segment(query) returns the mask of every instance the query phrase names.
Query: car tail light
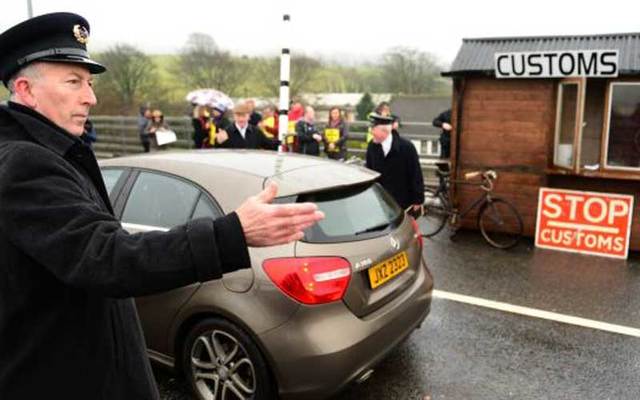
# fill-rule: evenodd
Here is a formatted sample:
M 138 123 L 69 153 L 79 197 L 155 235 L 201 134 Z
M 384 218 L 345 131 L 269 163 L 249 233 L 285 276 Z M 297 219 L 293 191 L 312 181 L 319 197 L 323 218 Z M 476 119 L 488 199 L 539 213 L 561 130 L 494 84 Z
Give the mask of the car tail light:
M 286 294 L 298 301 L 305 304 L 324 304 L 342 299 L 350 281 L 351 275 L 351 265 L 346 259 L 337 257 L 311 257 L 307 258 L 279 258 L 264 260 L 263 268 L 271 280 Z
M 423 247 L 423 238 L 418 224 L 416 220 L 412 216 L 411 218 L 411 222 L 415 233 L 414 237 L 416 238 L 421 248 Z

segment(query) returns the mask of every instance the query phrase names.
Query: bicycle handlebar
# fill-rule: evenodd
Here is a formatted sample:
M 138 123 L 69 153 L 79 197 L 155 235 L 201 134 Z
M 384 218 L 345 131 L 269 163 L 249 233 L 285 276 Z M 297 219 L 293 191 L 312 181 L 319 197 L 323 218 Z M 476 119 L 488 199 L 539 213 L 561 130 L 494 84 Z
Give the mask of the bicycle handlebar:
M 482 182 L 480 185 L 483 190 L 490 192 L 493 190 L 493 181 L 497 179 L 497 173 L 493 170 L 488 170 L 484 171 L 473 171 L 465 173 L 464 176 L 465 180 L 470 180 L 476 178 L 480 176 L 482 177 Z
M 465 173 L 464 178 L 467 180 L 469 180 L 477 177 L 483 173 L 480 171 L 473 171 L 471 172 Z

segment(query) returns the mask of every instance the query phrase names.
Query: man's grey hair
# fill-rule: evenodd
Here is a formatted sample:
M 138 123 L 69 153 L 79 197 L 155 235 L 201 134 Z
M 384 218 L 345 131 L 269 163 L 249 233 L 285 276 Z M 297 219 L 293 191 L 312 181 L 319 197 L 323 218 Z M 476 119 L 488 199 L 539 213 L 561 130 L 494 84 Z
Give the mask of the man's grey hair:
M 39 68 L 40 63 L 36 62 L 28 65 L 24 67 L 19 70 L 9 79 L 7 83 L 7 87 L 9 91 L 11 99 L 13 99 L 15 92 L 15 81 L 21 77 L 25 77 L 33 80 L 38 79 L 41 75 L 40 66 Z

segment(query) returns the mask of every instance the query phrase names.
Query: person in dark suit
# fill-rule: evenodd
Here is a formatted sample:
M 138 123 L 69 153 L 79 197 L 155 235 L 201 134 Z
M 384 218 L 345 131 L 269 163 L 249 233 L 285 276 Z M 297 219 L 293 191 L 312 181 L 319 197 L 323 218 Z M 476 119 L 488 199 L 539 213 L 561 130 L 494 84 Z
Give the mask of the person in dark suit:
M 439 139 L 441 147 L 441 159 L 450 159 L 450 152 L 451 132 L 452 128 L 451 121 L 451 109 L 448 109 L 439 114 L 432 122 L 433 126 L 441 128 L 441 134 Z
M 70 13 L 51 13 L 29 19 L 0 34 L 0 79 L 9 90 L 10 101 L 0 109 L 0 399 L 159 399 L 133 297 L 155 294 L 187 285 L 221 278 L 223 274 L 252 266 L 247 246 L 269 246 L 299 240 L 305 235 L 302 231 L 323 217 L 313 204 L 269 204 L 277 196 L 277 187 L 271 184 L 263 192 L 246 200 L 237 210 L 219 218 L 198 218 L 165 232 L 128 233 L 115 216 L 95 155 L 80 139 L 91 108 L 97 101 L 92 87 L 93 75 L 105 72 L 107 68 L 90 58 L 85 45 L 89 38 L 89 24 L 83 17 Z
M 380 173 L 379 182 L 394 198 L 403 209 L 411 207 L 413 212 L 418 212 L 424 201 L 424 186 L 422 173 L 417 152 L 414 145 L 408 140 L 403 138 L 393 131 L 393 117 L 373 113 L 369 118 L 371 122 L 373 139 L 368 145 L 366 155 L 366 167 L 376 171 Z
M 298 121 L 295 126 L 295 130 L 298 141 L 298 152 L 304 154 L 318 156 L 320 153 L 320 144 L 322 141 L 322 137 L 315 123 L 315 112 L 312 106 L 307 106 L 305 109 L 303 118 Z
M 249 124 L 250 113 L 250 109 L 246 104 L 242 103 L 235 107 L 233 111 L 234 117 L 234 123 L 229 126 L 226 131 L 220 131 L 216 136 L 217 143 L 216 147 L 221 148 L 254 149 L 276 150 L 279 144 L 279 140 L 267 138 L 258 126 Z

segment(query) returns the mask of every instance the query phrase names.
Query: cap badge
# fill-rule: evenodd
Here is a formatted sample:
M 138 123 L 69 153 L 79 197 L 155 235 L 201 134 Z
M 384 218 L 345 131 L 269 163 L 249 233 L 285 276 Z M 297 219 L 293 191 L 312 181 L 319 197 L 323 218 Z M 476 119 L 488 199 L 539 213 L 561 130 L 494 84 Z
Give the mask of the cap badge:
M 89 38 L 89 33 L 87 29 L 83 26 L 76 24 L 73 28 L 73 32 L 75 37 L 78 42 L 82 44 L 86 44 L 88 42 Z

